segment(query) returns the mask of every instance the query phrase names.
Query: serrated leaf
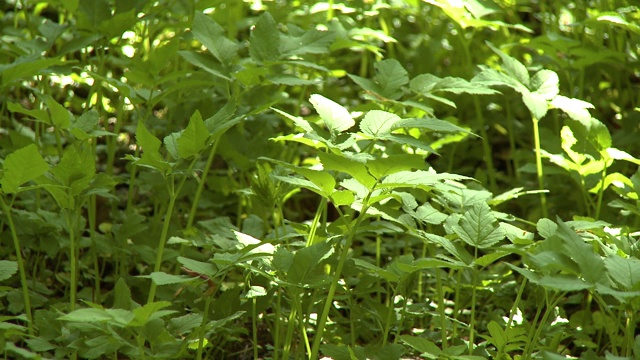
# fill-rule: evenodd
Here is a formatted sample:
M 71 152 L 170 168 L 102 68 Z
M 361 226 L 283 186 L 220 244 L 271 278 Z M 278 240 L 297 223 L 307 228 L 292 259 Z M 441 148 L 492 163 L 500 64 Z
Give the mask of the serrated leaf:
M 550 219 L 543 218 L 537 221 L 536 228 L 540 235 L 544 237 L 545 239 L 554 235 L 557 229 L 557 224 L 550 220 Z
M 391 155 L 387 157 L 370 160 L 366 162 L 366 166 L 368 169 L 370 174 L 379 179 L 385 176 L 401 171 L 417 170 L 425 168 L 425 160 L 422 155 L 412 154 L 400 154 L 396 155 Z
M 456 77 L 450 77 L 440 78 L 431 74 L 422 74 L 413 78 L 410 83 L 410 88 L 414 91 L 425 95 L 430 93 L 439 91 L 457 94 L 467 93 L 477 95 L 488 95 L 498 93 L 497 91 L 488 87 L 481 83 L 475 82 L 470 82 L 464 79 Z
M 433 360 L 441 354 L 442 354 L 442 350 L 435 344 L 426 338 L 408 335 L 401 335 L 400 338 L 401 340 L 414 349 L 421 353 L 425 353 L 433 356 Z
M 433 131 L 442 132 L 461 132 L 478 136 L 465 129 L 460 127 L 451 123 L 451 122 L 434 118 L 410 118 L 406 119 L 402 119 L 394 124 L 394 130 L 400 128 L 413 128 L 428 129 Z
M 114 290 L 114 302 L 113 307 L 119 309 L 131 310 L 131 305 L 132 301 L 131 292 L 124 279 L 121 277 L 116 283 Z
M 370 110 L 360 122 L 360 128 L 363 133 L 370 136 L 375 139 L 381 138 L 380 136 L 388 134 L 396 128 L 395 125 L 402 120 L 399 116 L 385 111 L 375 110 Z
M 136 143 L 141 147 L 142 155 L 141 159 L 137 161 L 138 164 L 150 167 L 165 173 L 171 169 L 171 165 L 163 159 L 159 152 L 161 144 L 160 140 L 150 133 L 144 124 L 140 121 L 137 126 L 136 135 Z
M 552 100 L 559 92 L 559 79 L 557 74 L 553 71 L 545 69 L 539 71 L 531 78 L 529 88 L 531 91 L 539 95 L 546 100 Z
M 486 248 L 491 246 L 505 238 L 506 234 L 505 230 L 498 226 L 497 221 L 489 206 L 484 202 L 476 202 L 470 210 L 465 213 L 460 220 L 458 225 L 453 226 L 454 232 L 466 243 L 472 246 L 480 248 Z
M 636 287 L 640 282 L 640 260 L 636 258 L 623 258 L 617 255 L 613 255 L 604 259 L 604 263 L 609 275 L 612 279 L 623 287 L 623 290 L 630 290 Z
M 333 252 L 333 248 L 330 242 L 325 241 L 301 249 L 295 252 L 292 264 L 287 275 L 287 280 L 294 284 L 304 284 L 313 285 L 313 280 L 312 272 L 318 264 L 330 256 Z
M 0 281 L 2 281 L 8 279 L 16 273 L 17 273 L 18 269 L 18 265 L 16 261 L 2 260 L 0 260 Z
M 584 124 L 588 125 L 591 119 L 591 116 L 588 109 L 595 107 L 592 104 L 578 99 L 568 98 L 561 95 L 557 95 L 551 100 L 550 104 L 554 107 L 562 110 L 569 115 L 571 119 L 578 121 Z
M 273 17 L 268 12 L 264 12 L 259 18 L 251 32 L 250 38 L 249 51 L 251 57 L 258 62 L 271 61 L 277 60 L 280 56 L 279 47 L 280 49 L 280 34 L 278 30 L 277 25 Z
M 383 179 L 380 185 L 381 188 L 413 187 L 431 187 L 444 180 L 471 180 L 471 178 L 465 176 L 446 173 L 437 173 L 429 171 L 419 170 L 417 171 L 402 171 L 389 175 Z
M 593 247 L 587 243 L 562 221 L 558 219 L 558 229 L 556 233 L 563 241 L 563 247 L 566 251 L 566 255 L 572 258 L 578 265 L 581 271 L 582 277 L 589 283 L 594 284 L 605 280 L 605 269 L 604 262 L 600 256 L 594 252 Z
M 381 95 L 386 98 L 396 100 L 402 96 L 402 91 L 401 87 L 409 83 L 408 73 L 400 63 L 400 62 L 394 59 L 386 59 L 375 64 L 374 68 L 376 72 L 375 80 L 381 87 Z
M 544 96 L 542 95 L 527 91 L 522 91 L 522 98 L 525 105 L 533 116 L 537 119 L 540 119 L 545 116 L 548 111 L 548 103 Z
M 486 44 L 497 54 L 498 54 L 503 62 L 502 67 L 503 71 L 511 77 L 516 80 L 520 83 L 525 85 L 529 85 L 530 81 L 530 77 L 528 71 L 524 65 L 520 62 L 514 58 L 506 54 L 487 41 Z
M 543 276 L 537 283 L 542 286 L 556 290 L 563 291 L 578 291 L 588 289 L 594 286 L 574 276 L 566 275 L 556 275 L 548 276 Z
M 167 301 L 160 301 L 158 302 L 154 302 L 148 303 L 139 308 L 135 308 L 133 311 L 135 318 L 127 325 L 135 327 L 143 326 L 149 322 L 155 319 L 175 313 L 177 311 L 167 310 L 161 310 L 172 305 Z
M 69 195 L 74 196 L 79 194 L 90 186 L 91 181 L 95 178 L 96 166 L 95 159 L 95 155 L 87 143 L 79 143 L 67 147 L 59 163 L 51 170 L 51 174 L 63 185 L 69 188 Z
M 183 266 L 188 269 L 195 272 L 211 277 L 215 277 L 218 271 L 215 265 L 211 263 L 199 261 L 179 256 L 176 260 Z
M 196 12 L 191 30 L 195 38 L 203 44 L 211 54 L 219 60 L 223 66 L 228 66 L 237 55 L 238 45 L 233 41 L 224 36 L 224 29 L 210 17 L 202 13 Z
M 86 308 L 82 309 L 79 309 L 71 312 L 58 318 L 58 320 L 77 322 L 100 322 L 112 320 L 113 318 L 107 311 L 103 309 L 93 308 Z
M 177 139 L 177 148 L 180 158 L 185 159 L 197 155 L 206 148 L 209 136 L 209 132 L 198 110 L 196 110 L 190 119 L 189 123 L 185 129 Z
M 348 174 L 366 186 L 371 187 L 375 184 L 376 180 L 368 171 L 366 165 L 360 162 L 352 160 L 344 156 L 330 152 L 319 152 L 318 157 L 326 170 L 334 170 Z
M 3 193 L 10 194 L 18 192 L 20 186 L 27 182 L 35 179 L 47 172 L 50 167 L 39 152 L 36 144 L 32 144 L 15 151 L 8 155 L 4 161 L 3 168 L 3 175 L 0 181 L 1 189 Z
M 51 97 L 46 97 L 46 103 L 51 115 L 51 120 L 54 126 L 60 129 L 67 129 L 70 125 L 72 116 L 70 112 L 64 107 L 56 101 Z
M 150 278 L 155 284 L 160 286 L 174 284 L 183 283 L 188 282 L 193 280 L 193 278 L 188 276 L 168 274 L 163 272 L 153 272 L 147 276 L 139 276 L 142 278 Z
M 190 63 L 206 71 L 215 76 L 223 79 L 228 81 L 232 81 L 227 72 L 222 65 L 214 60 L 214 58 L 207 54 L 202 54 L 191 51 L 178 51 L 178 54 Z
M 322 96 L 317 94 L 310 95 L 310 101 L 332 134 L 343 132 L 354 126 L 355 122 L 348 110 L 337 103 Z
M 323 54 L 329 52 L 329 48 L 335 39 L 335 33 L 331 31 L 321 31 L 314 29 L 307 31 L 301 36 L 288 36 L 281 39 L 281 50 L 282 56 L 298 56 L 306 54 Z

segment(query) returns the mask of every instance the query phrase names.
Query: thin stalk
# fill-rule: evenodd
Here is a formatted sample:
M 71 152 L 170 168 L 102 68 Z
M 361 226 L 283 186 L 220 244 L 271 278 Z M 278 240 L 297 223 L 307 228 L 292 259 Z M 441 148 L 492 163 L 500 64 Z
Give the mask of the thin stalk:
M 72 216 L 69 209 L 64 210 L 66 220 L 69 231 L 70 249 L 70 310 L 74 311 L 76 306 L 77 296 L 77 254 L 75 234 L 75 225 L 76 223 L 75 218 L 72 222 Z M 76 217 L 77 211 L 73 216 Z
M 289 359 L 289 355 L 293 339 L 293 333 L 294 325 L 296 317 L 296 309 L 292 308 L 289 315 L 288 324 L 283 351 L 282 359 Z M 292 297 L 300 296 L 295 291 L 291 293 Z
M 204 180 L 207 179 L 208 173 L 210 169 L 217 150 L 220 140 L 216 139 L 209 153 L 209 155 L 200 180 L 197 187 L 190 210 L 187 221 L 186 230 L 192 227 L 195 217 L 195 215 L 201 194 L 202 194 L 205 182 Z
M 542 214 L 544 218 L 549 218 L 547 206 L 546 195 L 544 191 L 544 184 L 542 162 L 540 141 L 539 124 L 539 120 L 534 116 L 532 116 L 533 127 L 534 133 L 535 153 L 536 157 L 536 166 L 538 182 L 540 193 L 540 198 L 542 210 Z
M 280 322 L 281 313 L 280 315 L 282 292 L 279 288 L 277 291 L 277 297 L 276 304 L 275 313 L 274 338 L 274 355 L 273 353 L 274 360 L 279 360 L 280 338 L 280 331 L 281 331 L 280 327 L 281 321 Z
M 395 308 L 394 305 L 394 300 L 397 295 L 397 286 L 393 293 L 389 302 L 389 310 L 388 310 L 382 337 L 382 347 L 386 346 L 388 339 L 388 335 L 390 331 L 392 319 L 394 312 Z
M 98 253 L 95 236 L 96 224 L 96 195 L 90 195 L 88 203 L 88 209 L 89 225 L 90 239 L 92 244 L 93 256 L 94 277 L 95 287 L 95 293 L 93 299 L 95 303 L 101 303 L 101 292 L 100 275 L 100 271 Z
M 350 249 L 357 230 L 359 226 L 365 217 L 369 206 L 368 203 L 371 196 L 376 186 L 374 185 L 363 201 L 363 206 L 354 226 L 351 228 L 342 250 L 336 270 L 326 298 L 323 310 L 321 316 L 317 325 L 317 329 L 312 348 L 310 358 L 312 360 L 317 360 L 319 355 L 319 348 L 321 344 L 323 334 L 328 317 L 341 274 L 347 259 L 348 251 Z M 337 206 L 336 208 L 343 219 L 345 217 Z
M 440 317 L 441 323 L 441 347 L 444 352 L 448 348 L 447 334 L 446 316 L 445 311 L 445 302 L 444 293 L 441 275 L 441 271 L 436 267 L 436 284 L 438 300 L 438 312 Z
M 257 298 L 253 296 L 252 301 L 252 330 L 253 350 L 253 354 L 254 360 L 258 360 L 258 344 L 257 331 L 258 333 L 257 324 Z
M 24 262 L 21 252 L 21 246 L 12 217 L 11 210 L 11 205 L 6 204 L 3 196 L 0 196 L 0 204 L 2 207 L 2 211 L 7 217 L 7 221 L 12 237 L 19 270 L 25 310 L 27 316 L 28 326 L 28 331 L 29 335 L 34 336 L 35 334 L 33 323 L 32 311 L 28 287 L 28 284 Z
M 313 245 L 315 241 L 315 236 L 322 214 L 326 212 L 327 206 L 327 198 L 322 198 L 320 205 L 319 205 L 313 220 L 311 226 L 309 234 L 306 245 L 307 247 Z
M 478 276 L 476 268 L 472 268 L 473 275 L 472 288 L 471 311 L 470 317 L 471 315 L 469 330 L 470 331 L 469 336 L 469 355 L 473 355 L 475 332 L 475 316 L 476 306 L 477 284 L 477 278 Z M 474 259 L 478 259 L 478 249 L 479 248 L 475 247 Z
M 173 179 L 172 178 L 170 189 L 170 198 L 167 210 L 166 209 L 165 217 L 157 251 L 153 272 L 158 272 L 160 271 L 164 249 L 167 237 L 170 223 L 177 196 L 174 187 Z M 148 296 L 147 303 L 150 303 L 154 301 L 156 289 L 156 284 L 152 281 Z
M 204 345 L 205 331 L 206 325 L 208 321 L 208 317 L 211 301 L 213 294 L 209 294 L 205 293 L 206 298 L 205 300 L 205 304 L 202 322 L 199 331 L 199 336 L 197 354 L 197 360 L 202 360 L 202 356 Z

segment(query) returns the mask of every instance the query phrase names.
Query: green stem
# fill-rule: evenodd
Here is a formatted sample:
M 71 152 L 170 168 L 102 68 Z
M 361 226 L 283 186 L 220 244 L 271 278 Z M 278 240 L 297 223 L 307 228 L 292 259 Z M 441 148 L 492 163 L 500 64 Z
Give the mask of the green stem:
M 76 216 L 77 212 L 72 215 L 69 209 L 64 210 L 66 220 L 69 232 L 70 250 L 70 310 L 73 311 L 75 310 L 77 298 L 77 254 L 75 234 L 75 225 L 76 221 L 72 221 L 72 216 Z
M 253 352 L 254 360 L 258 360 L 258 344 L 257 331 L 258 333 L 257 324 L 257 298 L 253 296 L 252 301 L 252 332 L 253 348 Z
M 209 153 L 206 164 L 196 190 L 191 208 L 189 214 L 187 222 L 186 229 L 190 229 L 193 224 L 199 200 L 203 191 L 205 183 L 205 179 L 207 179 L 208 173 L 210 169 L 218 147 L 219 141 L 220 140 L 216 139 Z
M 532 116 L 533 127 L 534 133 L 535 153 L 536 157 L 536 166 L 538 182 L 539 190 L 541 190 L 540 194 L 540 198 L 542 210 L 542 214 L 544 218 L 548 218 L 548 211 L 547 206 L 546 195 L 544 191 L 544 184 L 542 162 L 540 140 L 539 125 L 539 121 L 536 117 Z
M 208 321 L 208 317 L 211 301 L 213 294 L 205 294 L 206 298 L 205 300 L 205 304 L 202 322 L 199 331 L 199 335 L 197 355 L 197 360 L 202 360 L 202 354 L 204 347 L 204 341 L 205 335 L 206 325 Z
M 25 310 L 28 322 L 28 331 L 31 336 L 35 335 L 31 305 L 24 261 L 22 256 L 20 243 L 12 217 L 11 210 L 11 205 L 6 204 L 3 196 L 0 196 L 0 203 L 3 212 L 7 217 L 7 221 L 12 237 L 19 270 Z
M 348 255 L 348 250 L 350 249 L 357 230 L 359 226 L 365 217 L 369 206 L 368 203 L 371 196 L 376 186 L 374 185 L 367 195 L 363 202 L 362 208 L 354 226 L 350 228 L 350 231 L 343 247 L 335 273 L 326 298 L 321 316 L 317 325 L 317 329 L 312 348 L 310 358 L 312 360 L 317 360 L 319 355 L 319 348 L 322 342 L 322 337 L 328 317 L 328 315 L 332 305 L 334 296 Z M 336 208 L 340 214 L 341 213 L 340 209 Z
M 447 330 L 445 308 L 445 302 L 444 293 L 441 275 L 441 270 L 436 267 L 436 284 L 438 296 L 438 312 L 440 317 L 441 323 L 441 347 L 444 352 L 447 348 Z
M 158 246 L 153 272 L 158 272 L 160 271 L 163 255 L 165 245 L 168 234 L 169 227 L 171 220 L 172 214 L 177 196 L 177 194 L 174 190 L 173 178 L 172 178 L 170 193 L 170 198 L 168 207 L 166 211 L 162 230 L 161 235 Z M 156 284 L 152 280 L 151 285 L 149 292 L 147 303 L 150 303 L 154 301 L 156 289 Z

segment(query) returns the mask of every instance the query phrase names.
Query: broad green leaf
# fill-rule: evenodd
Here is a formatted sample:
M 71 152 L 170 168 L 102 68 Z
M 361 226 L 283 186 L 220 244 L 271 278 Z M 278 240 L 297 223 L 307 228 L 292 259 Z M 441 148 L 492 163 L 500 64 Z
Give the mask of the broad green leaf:
M 549 108 L 547 99 L 545 99 L 545 96 L 526 90 L 521 92 L 523 101 L 525 105 L 535 119 L 540 119 L 544 117 L 548 111 L 548 107 Z
M 330 256 L 333 252 L 333 247 L 330 242 L 324 241 L 301 249 L 295 252 L 291 266 L 287 275 L 287 279 L 290 283 L 304 285 L 302 284 L 314 285 L 315 276 L 313 276 L 312 272 L 318 264 Z
M 630 290 L 636 288 L 640 281 L 640 260 L 636 258 L 623 258 L 617 255 L 609 256 L 603 260 L 609 275 L 612 279 L 623 287 L 623 290 Z
M 502 350 L 509 340 L 507 335 L 506 335 L 505 331 L 496 321 L 492 320 L 487 324 L 487 328 L 491 336 L 490 342 L 494 344 L 498 349 Z
M 316 110 L 332 134 L 343 132 L 354 126 L 355 122 L 350 113 L 343 107 L 337 103 L 322 96 L 317 94 L 311 95 L 309 100 Z
M 141 159 L 136 162 L 140 165 L 147 166 L 157 170 L 164 174 L 171 170 L 171 165 L 163 159 L 159 152 L 161 144 L 160 140 L 150 133 L 142 121 L 139 121 L 137 126 L 136 135 L 136 139 L 137 145 L 141 147 L 142 155 Z
M 482 248 L 486 248 L 491 246 L 500 241 L 506 237 L 506 232 L 498 225 L 495 217 L 488 205 L 484 202 L 477 202 L 470 211 L 465 212 L 458 225 L 454 226 L 453 229 L 458 236 L 466 243 L 475 247 Z
M 502 67 L 503 71 L 508 75 L 522 84 L 526 86 L 530 85 L 530 77 L 528 71 L 524 65 L 520 62 L 514 58 L 506 54 L 497 48 L 489 42 L 485 42 L 495 53 L 499 55 L 503 62 Z
M 329 52 L 329 48 L 335 39 L 335 33 L 332 31 L 321 31 L 313 29 L 303 33 L 301 36 L 286 36 L 281 39 L 281 46 L 280 51 L 283 56 L 298 56 L 306 54 L 323 54 Z
M 189 123 L 186 128 L 177 139 L 178 155 L 184 159 L 197 155 L 207 147 L 207 140 L 209 136 L 209 132 L 198 110 L 197 109 L 191 117 Z
M 578 99 L 568 98 L 561 95 L 557 95 L 551 100 L 550 104 L 554 107 L 562 110 L 569 115 L 570 118 L 580 122 L 588 128 L 591 121 L 591 116 L 588 110 L 595 107 L 592 104 Z
M 133 311 L 135 318 L 127 325 L 135 327 L 143 326 L 149 322 L 155 319 L 175 313 L 175 311 L 161 310 L 172 305 L 167 301 L 160 301 L 158 302 L 154 302 L 148 303 L 139 308 L 135 308 Z
M 431 204 L 427 202 L 421 205 L 413 212 L 411 214 L 415 219 L 429 224 L 441 224 L 447 217 L 447 215 L 435 209 Z
M 438 119 L 434 118 L 409 118 L 407 119 L 402 119 L 394 124 L 394 130 L 400 128 L 414 128 L 427 129 L 438 132 L 462 132 L 476 136 L 468 130 L 455 125 L 448 121 Z
M 423 187 L 430 188 L 440 182 L 447 180 L 453 180 L 457 181 L 464 180 L 471 180 L 471 178 L 465 176 L 446 173 L 437 173 L 430 171 L 419 170 L 417 171 L 399 171 L 388 176 L 383 179 L 380 185 L 381 188 L 415 187 Z
M 197 52 L 182 50 L 184 51 L 178 51 L 179 55 L 192 64 L 206 71 L 215 76 L 223 79 L 228 81 L 232 80 L 227 72 L 211 55 L 196 53 Z
M 86 308 L 73 311 L 70 313 L 62 316 L 57 319 L 59 320 L 77 322 L 100 322 L 109 321 L 113 319 L 113 318 L 106 310 L 97 308 Z
M 385 111 L 375 110 L 370 110 L 360 122 L 360 128 L 363 133 L 377 140 L 382 135 L 390 134 L 396 127 L 394 127 L 398 122 L 402 120 L 399 116 Z
M 535 74 L 531 79 L 529 89 L 536 94 L 541 96 L 543 99 L 548 101 L 553 99 L 559 92 L 559 80 L 558 76 L 555 72 L 550 70 L 542 69 Z
M 163 272 L 153 272 L 149 275 L 139 276 L 141 278 L 150 278 L 155 284 L 160 286 L 165 285 L 175 284 L 188 282 L 193 280 L 194 278 L 189 276 L 168 274 Z
M 414 154 L 400 154 L 396 155 L 391 155 L 387 157 L 380 157 L 366 162 L 366 166 L 368 169 L 370 174 L 379 179 L 383 177 L 400 171 L 417 170 L 425 168 L 425 160 L 422 155 Z
M 198 261 L 183 257 L 179 256 L 177 260 L 182 266 L 190 270 L 210 277 L 214 277 L 217 275 L 218 271 L 215 265 L 211 263 Z
M 0 65 L 0 71 L 1 85 L 3 87 L 16 80 L 29 78 L 44 73 L 44 70 L 51 67 L 64 64 L 69 65 L 69 62 L 55 58 L 41 58 L 41 54 L 36 54 L 34 55 L 24 56 L 17 59 L 12 63 L 4 65 Z
M 421 353 L 429 354 L 434 357 L 428 357 L 434 359 L 436 359 L 441 353 L 442 355 L 442 350 L 435 344 L 431 341 L 423 337 L 414 336 L 408 335 L 401 335 L 400 339 L 408 345 Z
M 356 266 L 362 269 L 367 271 L 367 274 L 379 277 L 387 281 L 392 283 L 400 281 L 400 276 L 388 270 L 381 268 L 362 259 L 354 258 L 352 260 Z
M 474 82 L 470 82 L 464 79 L 456 77 L 450 77 L 440 78 L 431 74 L 421 74 L 412 79 L 410 83 L 410 88 L 414 91 L 423 94 L 428 94 L 439 91 L 457 94 L 466 93 L 476 95 L 488 95 L 497 93 L 499 92 L 488 87 L 481 83 Z
M 78 195 L 90 186 L 91 181 L 95 178 L 96 167 L 95 158 L 93 151 L 87 143 L 80 143 L 67 147 L 60 162 L 51 170 L 51 174 L 63 185 L 69 188 L 69 195 L 74 196 Z
M 542 286 L 545 287 L 560 291 L 578 291 L 592 288 L 594 286 L 574 276 L 566 275 L 554 275 L 552 276 L 543 276 L 537 283 Z
M 558 225 L 549 219 L 543 218 L 537 221 L 536 228 L 540 235 L 546 239 L 552 236 L 556 233 Z
M 375 94 L 384 99 L 397 100 L 403 95 L 402 85 L 403 86 L 409 83 L 408 73 L 396 59 L 386 59 L 375 64 L 374 66 L 376 73 L 372 80 L 353 75 L 349 75 L 350 78 L 366 91 Z
M 339 190 L 332 193 L 330 198 L 333 203 L 337 206 L 349 205 L 353 204 L 355 200 L 355 196 L 353 192 L 346 190 Z
M 570 256 L 579 266 L 583 277 L 587 282 L 593 284 L 606 281 L 605 268 L 604 262 L 600 256 L 594 252 L 594 248 L 588 244 L 561 220 L 558 220 L 558 229 L 556 233 L 563 241 L 563 247 L 566 251 L 566 255 Z
M 51 124 L 50 117 L 48 113 L 44 110 L 38 109 L 34 109 L 30 110 L 23 107 L 18 103 L 8 102 L 7 107 L 10 112 L 24 114 L 42 122 L 49 124 Z
M 632 32 L 636 34 L 636 35 L 640 35 L 640 26 L 635 22 L 630 22 L 623 18 L 620 14 L 615 12 L 608 13 L 602 14 L 595 19 L 599 22 L 605 22 L 623 28 Z
M 2 260 L 0 260 L 0 281 L 2 281 L 8 279 L 16 273 L 17 273 L 18 269 L 18 265 L 16 261 Z
M 70 125 L 72 116 L 70 112 L 64 107 L 56 101 L 51 97 L 47 97 L 46 102 L 50 112 L 51 116 L 51 120 L 54 126 L 60 129 L 67 129 Z
M 319 152 L 318 157 L 325 170 L 335 170 L 350 175 L 364 185 L 369 187 L 373 187 L 377 180 L 369 173 L 365 164 L 347 158 L 332 152 Z
M 250 37 L 249 50 L 250 56 L 258 62 L 273 61 L 277 60 L 280 56 L 280 34 L 274 19 L 268 12 L 264 12 L 259 18 L 257 22 L 252 29 Z
M 2 178 L 0 179 L 1 191 L 6 194 L 17 193 L 20 186 L 27 182 L 35 179 L 47 172 L 49 166 L 43 158 L 35 144 L 31 144 L 8 155 L 4 161 Z
M 124 279 L 125 278 L 120 277 L 116 283 L 114 290 L 114 302 L 113 307 L 119 309 L 131 310 L 132 305 L 132 301 L 131 292 Z
M 224 67 L 230 65 L 237 55 L 238 45 L 233 41 L 224 36 L 224 29 L 210 17 L 200 12 L 196 12 L 191 30 L 195 38 L 203 44 L 211 54 L 217 58 Z

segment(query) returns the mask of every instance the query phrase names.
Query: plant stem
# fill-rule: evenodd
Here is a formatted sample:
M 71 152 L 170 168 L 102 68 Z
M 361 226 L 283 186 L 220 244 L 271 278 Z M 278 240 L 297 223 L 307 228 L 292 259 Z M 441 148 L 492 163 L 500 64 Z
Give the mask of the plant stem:
M 75 234 L 75 225 L 76 221 L 72 221 L 72 215 L 69 209 L 64 209 L 64 212 L 69 232 L 70 250 L 70 310 L 73 311 L 75 310 L 77 298 L 77 254 Z M 74 212 L 74 218 L 76 215 L 79 212 Z
M 21 252 L 20 240 L 19 240 L 13 220 L 11 212 L 11 201 L 10 206 L 6 204 L 3 196 L 0 196 L 0 204 L 2 207 L 2 211 L 7 217 L 7 221 L 12 237 L 14 245 L 20 276 L 24 305 L 28 323 L 27 326 L 29 335 L 35 335 L 31 305 L 24 261 Z
M 539 125 L 539 121 L 536 117 L 532 116 L 533 127 L 534 133 L 535 153 L 536 157 L 536 166 L 538 182 L 539 190 L 541 190 L 540 194 L 540 198 L 542 210 L 542 214 L 544 218 L 548 218 L 548 211 L 547 206 L 546 195 L 544 191 L 544 184 L 542 162 L 540 140 Z

